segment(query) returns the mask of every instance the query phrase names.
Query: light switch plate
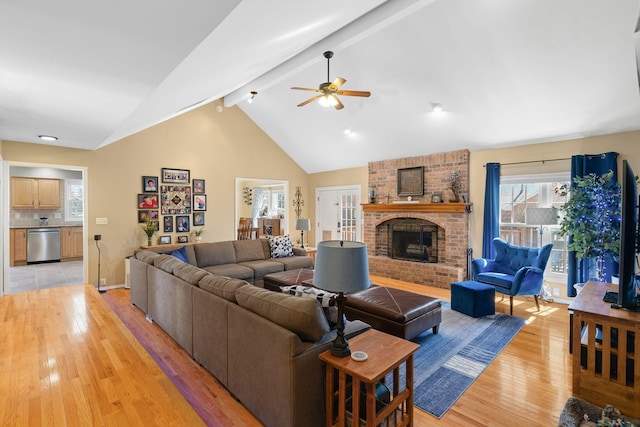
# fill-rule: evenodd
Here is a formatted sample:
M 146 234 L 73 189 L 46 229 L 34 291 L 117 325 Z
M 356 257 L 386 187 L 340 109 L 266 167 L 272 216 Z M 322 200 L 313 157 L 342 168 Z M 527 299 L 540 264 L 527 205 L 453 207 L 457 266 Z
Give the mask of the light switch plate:
M 61 213 L 55 213 L 54 216 L 56 219 L 60 219 L 61 217 Z
M 18 219 L 20 219 L 21 215 L 19 212 L 16 212 L 15 214 L 15 218 Z
M 106 225 L 108 223 L 107 218 L 96 218 L 96 225 Z

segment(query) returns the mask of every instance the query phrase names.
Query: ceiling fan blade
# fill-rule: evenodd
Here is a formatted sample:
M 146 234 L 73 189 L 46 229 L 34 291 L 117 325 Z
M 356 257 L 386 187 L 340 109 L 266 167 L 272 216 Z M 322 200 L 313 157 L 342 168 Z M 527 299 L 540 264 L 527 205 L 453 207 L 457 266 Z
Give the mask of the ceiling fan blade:
M 336 102 L 335 106 L 333 107 L 337 110 L 343 109 L 344 107 L 344 106 L 338 97 L 334 95 L 332 95 L 334 98 Z
M 368 91 L 359 91 L 347 90 L 341 90 L 343 91 L 338 91 L 335 93 L 339 95 L 352 96 L 368 97 L 372 94 Z
M 297 107 L 301 107 L 306 105 L 318 99 L 325 95 L 317 95 L 313 97 L 308 99 L 305 101 L 297 105 Z
M 317 89 L 309 88 L 295 87 L 291 87 L 291 89 L 296 90 L 312 91 L 315 92 L 322 92 L 321 90 Z
M 338 77 L 328 86 L 327 90 L 328 89 L 331 91 L 337 91 L 341 85 L 342 86 L 346 81 L 347 80 L 340 77 Z

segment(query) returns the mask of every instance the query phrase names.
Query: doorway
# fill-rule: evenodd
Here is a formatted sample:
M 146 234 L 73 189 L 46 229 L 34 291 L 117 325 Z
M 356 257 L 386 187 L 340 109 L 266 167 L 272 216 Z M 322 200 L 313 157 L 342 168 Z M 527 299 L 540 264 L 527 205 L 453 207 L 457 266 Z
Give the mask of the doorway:
M 87 206 L 84 190 L 87 186 L 86 167 L 63 166 L 16 162 L 3 162 L 2 201 L 3 220 L 2 225 L 3 270 L 0 294 L 6 294 L 67 285 L 87 283 L 88 271 L 86 216 Z M 62 255 L 58 256 L 63 262 L 52 260 L 45 262 L 31 262 L 21 254 L 27 251 L 27 243 L 20 239 L 35 229 L 52 230 L 60 230 L 61 248 Z M 17 178 L 16 188 L 21 187 L 26 181 L 33 180 L 33 187 L 54 189 L 46 192 L 48 198 L 57 199 L 51 194 L 57 194 L 58 204 L 32 207 L 20 205 L 18 201 L 12 202 L 12 178 Z M 40 182 L 44 183 L 43 187 L 37 186 Z M 54 181 L 56 185 L 48 187 Z
M 361 185 L 354 186 L 330 187 L 316 188 L 316 241 L 331 240 L 361 241 L 361 226 L 362 210 L 360 202 L 361 194 Z
M 234 235 L 233 239 L 237 238 L 237 229 L 241 218 L 251 218 L 252 226 L 257 229 L 256 237 L 272 234 L 277 235 L 288 234 L 289 201 L 289 182 L 285 180 L 280 180 L 245 178 L 236 178 L 235 195 L 236 193 Z

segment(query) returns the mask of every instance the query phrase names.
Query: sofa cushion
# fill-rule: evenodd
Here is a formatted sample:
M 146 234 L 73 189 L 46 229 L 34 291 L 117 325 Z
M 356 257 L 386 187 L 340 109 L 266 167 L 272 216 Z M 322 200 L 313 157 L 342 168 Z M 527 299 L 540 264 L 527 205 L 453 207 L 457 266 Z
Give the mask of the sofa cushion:
M 285 269 L 281 263 L 268 260 L 257 260 L 255 261 L 243 262 L 238 264 L 251 268 L 254 272 L 254 279 L 261 278 L 268 274 L 281 272 Z
M 224 277 L 212 274 L 206 274 L 200 281 L 198 285 L 200 288 L 236 304 L 236 299 L 235 294 L 236 290 L 243 286 L 249 285 L 246 281 Z
M 314 265 L 313 258 L 306 256 L 292 256 L 290 257 L 276 258 L 272 261 L 278 262 L 282 264 L 285 270 L 293 270 L 302 268 L 309 269 L 313 269 Z
M 185 263 L 189 263 L 187 255 L 186 249 L 185 245 L 179 249 L 177 249 L 168 253 L 168 254 L 177 258 L 181 261 Z
M 233 241 L 235 251 L 236 261 L 238 263 L 257 260 L 264 260 L 269 258 L 269 253 L 265 254 L 264 249 L 260 240 L 252 239 L 254 240 L 239 240 Z
M 233 241 L 225 241 L 221 242 L 203 243 L 193 245 L 198 267 L 204 267 L 236 263 L 235 250 L 234 251 Z
M 176 257 L 165 254 L 161 254 L 154 259 L 154 266 L 170 274 L 174 274 L 173 273 L 174 268 L 180 265 L 183 265 L 184 263 L 176 258 Z
M 254 278 L 254 272 L 251 268 L 237 264 L 227 264 L 223 265 L 219 265 L 203 267 L 202 268 L 210 273 L 231 278 L 246 280 L 252 283 Z
M 155 259 L 156 258 L 161 255 L 158 253 L 146 250 L 141 250 L 143 251 L 140 251 L 135 254 L 137 259 L 148 264 L 153 264 Z
M 173 274 L 177 277 L 192 285 L 197 285 L 202 278 L 209 273 L 199 268 L 187 263 L 183 263 L 182 265 L 175 266 L 173 270 Z
M 268 236 L 271 252 L 271 258 L 280 258 L 294 256 L 291 241 L 289 235 L 283 235 L 281 236 Z
M 236 292 L 236 298 L 239 305 L 297 334 L 303 341 L 314 342 L 319 340 L 330 331 L 329 325 L 320 305 L 316 300 L 307 298 L 300 298 L 271 291 L 253 286 L 240 287 Z

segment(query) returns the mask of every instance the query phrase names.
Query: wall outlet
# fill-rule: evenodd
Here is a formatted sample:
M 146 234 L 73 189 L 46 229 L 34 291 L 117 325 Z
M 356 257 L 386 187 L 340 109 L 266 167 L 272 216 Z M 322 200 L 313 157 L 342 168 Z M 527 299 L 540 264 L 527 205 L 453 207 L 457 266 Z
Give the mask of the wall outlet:
M 106 284 L 106 278 L 101 278 L 100 280 L 100 284 L 101 286 L 105 286 Z
M 556 288 L 554 288 L 553 291 L 553 296 L 559 297 L 560 295 L 560 289 Z
M 56 219 L 60 219 L 61 217 L 61 213 L 55 213 L 54 216 Z
M 33 219 L 39 219 L 39 218 L 38 214 L 33 214 Z
M 19 212 L 16 212 L 15 214 L 15 218 L 18 219 L 20 219 L 21 215 Z

